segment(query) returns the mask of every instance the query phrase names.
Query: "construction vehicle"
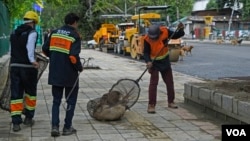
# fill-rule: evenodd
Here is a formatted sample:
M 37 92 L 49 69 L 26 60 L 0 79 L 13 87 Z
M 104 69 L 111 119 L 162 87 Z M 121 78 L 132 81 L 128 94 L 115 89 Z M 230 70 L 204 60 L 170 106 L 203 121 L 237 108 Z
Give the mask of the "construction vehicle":
M 100 51 L 104 51 L 105 50 L 105 52 L 109 50 L 111 50 L 115 47 L 114 46 L 117 42 L 118 36 L 119 38 L 118 34 L 118 30 L 114 24 L 102 24 L 100 29 L 96 31 L 93 37 L 95 41 L 96 41 L 98 45 L 97 46 L 99 47 Z M 105 47 L 106 49 L 104 49 Z
M 121 47 L 125 46 L 129 46 L 127 39 L 125 36 L 125 32 L 127 29 L 134 28 L 134 23 L 132 22 L 127 22 L 125 23 L 120 23 L 117 25 L 119 30 L 119 35 L 118 42 L 116 46 L 114 46 L 114 53 L 123 54 L 123 48 Z
M 139 11 L 138 15 L 135 15 L 131 17 L 131 20 L 135 22 L 136 24 L 137 25 L 133 28 L 127 29 L 125 35 L 125 36 L 127 39 L 128 44 L 123 46 L 123 54 L 125 55 L 130 54 L 131 57 L 135 59 L 139 59 L 143 56 L 144 42 L 143 38 L 147 32 L 149 26 L 154 22 L 154 24 L 155 24 L 159 23 L 157 22 L 158 20 L 160 24 L 161 15 L 160 14 L 154 13 L 140 13 L 141 10 L 165 10 L 170 7 L 168 6 L 142 6 L 144 7 L 139 7 L 138 11 Z
M 110 23 L 104 22 L 106 23 L 101 24 L 101 26 L 95 33 L 93 37 L 93 38 L 97 44 L 97 47 L 99 47 L 100 51 L 108 52 L 109 50 L 113 50 L 116 45 L 118 42 L 119 33 L 119 29 L 117 27 L 115 23 Z M 120 19 L 126 17 L 123 15 L 119 15 L 120 14 L 116 15 L 101 15 L 100 19 L 105 19 L 105 21 L 109 19 Z M 131 15 L 127 15 L 125 16 L 129 16 Z

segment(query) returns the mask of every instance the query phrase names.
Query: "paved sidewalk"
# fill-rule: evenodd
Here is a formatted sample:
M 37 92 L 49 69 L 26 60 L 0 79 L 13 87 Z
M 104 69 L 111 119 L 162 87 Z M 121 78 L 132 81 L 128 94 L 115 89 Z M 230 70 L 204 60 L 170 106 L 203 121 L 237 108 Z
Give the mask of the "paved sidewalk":
M 161 79 L 160 80 L 158 88 L 158 101 L 156 109 L 157 114 L 149 114 L 146 112 L 147 106 L 147 92 L 149 81 L 149 76 L 147 72 L 139 83 L 141 90 L 141 94 L 139 100 L 131 109 L 132 110 L 126 112 L 124 117 L 120 121 L 106 122 L 97 121 L 91 118 L 87 111 L 86 105 L 89 100 L 99 97 L 110 89 L 119 79 L 126 78 L 134 79 L 135 80 L 141 75 L 145 68 L 145 63 L 135 61 L 105 53 L 93 50 L 84 49 L 82 52 L 81 57 L 87 58 L 91 57 L 95 58 L 89 62 L 89 65 L 99 66 L 102 69 L 85 69 L 80 76 L 80 88 L 73 125 L 77 130 L 77 134 L 66 136 L 61 136 L 56 138 L 50 137 L 51 123 L 51 109 L 52 105 L 51 86 L 47 84 L 48 78 L 48 68 L 44 73 L 38 84 L 38 97 L 36 114 L 34 118 L 36 122 L 33 127 L 29 127 L 21 126 L 22 130 L 19 132 L 13 132 L 9 113 L 0 110 L 0 141 L 85 141 L 167 141 L 220 141 L 221 131 L 220 126 L 213 123 L 200 117 L 185 106 L 183 97 L 184 87 L 184 83 L 192 81 L 200 81 L 202 80 L 176 72 L 174 72 L 174 78 L 176 94 L 176 102 L 180 107 L 177 109 L 171 109 L 167 108 L 166 89 Z M 61 106 L 60 118 L 61 116 L 61 123 L 60 130 L 62 130 L 65 112 Z M 61 104 L 65 104 L 64 100 Z

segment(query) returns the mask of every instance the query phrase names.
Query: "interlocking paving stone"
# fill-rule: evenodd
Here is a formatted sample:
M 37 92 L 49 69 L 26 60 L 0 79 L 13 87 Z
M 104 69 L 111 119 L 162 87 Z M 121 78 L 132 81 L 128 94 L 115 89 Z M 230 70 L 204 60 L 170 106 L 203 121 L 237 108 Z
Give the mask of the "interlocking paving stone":
M 147 72 L 139 83 L 141 90 L 140 96 L 136 104 L 132 107 L 130 111 L 127 111 L 122 119 L 118 121 L 106 122 L 97 121 L 89 116 L 86 106 L 88 101 L 101 96 L 109 90 L 114 83 L 123 78 L 137 79 L 145 69 L 145 63 L 135 61 L 115 56 L 114 55 L 92 50 L 83 50 L 81 54 L 82 57 L 94 57 L 94 65 L 100 66 L 101 69 L 97 70 L 86 69 L 81 74 L 79 79 L 80 83 L 79 94 L 73 121 L 73 126 L 77 129 L 77 133 L 69 136 L 50 137 L 51 123 L 51 113 L 52 101 L 51 86 L 47 84 L 48 80 L 48 67 L 45 71 L 38 84 L 38 95 L 37 108 L 35 116 L 36 123 L 32 128 L 21 126 L 22 130 L 20 132 L 14 133 L 10 124 L 11 120 L 9 113 L 4 111 L 0 110 L 0 141 L 120 141 L 182 141 L 186 140 L 191 141 L 217 141 L 220 137 L 220 129 L 218 125 L 211 124 L 210 122 L 205 122 L 187 109 L 184 104 L 183 91 L 184 93 L 184 83 L 191 81 L 192 82 L 200 82 L 201 80 L 177 72 L 173 72 L 174 76 L 174 81 L 176 93 L 176 98 L 175 102 L 180 105 L 178 109 L 171 109 L 167 107 L 167 98 L 166 87 L 161 78 L 159 81 L 156 110 L 156 114 L 147 114 L 148 93 L 149 75 Z M 61 133 L 64 122 L 65 112 L 61 105 L 60 118 L 60 131 Z M 62 105 L 66 102 L 63 99 Z

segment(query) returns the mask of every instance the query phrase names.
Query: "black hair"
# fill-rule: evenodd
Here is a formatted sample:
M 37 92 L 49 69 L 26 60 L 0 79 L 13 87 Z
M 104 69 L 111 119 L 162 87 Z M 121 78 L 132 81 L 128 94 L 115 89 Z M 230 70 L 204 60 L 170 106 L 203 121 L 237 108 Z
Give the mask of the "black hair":
M 79 21 L 79 16 L 78 16 L 74 13 L 70 13 L 66 15 L 64 21 L 65 24 L 73 25 L 72 24 Z

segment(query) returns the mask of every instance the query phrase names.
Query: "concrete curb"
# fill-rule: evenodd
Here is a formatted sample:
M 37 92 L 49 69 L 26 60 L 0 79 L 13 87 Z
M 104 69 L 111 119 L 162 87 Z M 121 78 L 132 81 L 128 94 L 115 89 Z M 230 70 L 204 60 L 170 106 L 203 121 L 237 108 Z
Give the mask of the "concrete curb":
M 184 98 L 186 102 L 187 102 L 191 101 L 204 107 L 224 115 L 229 117 L 237 120 L 244 123 L 250 123 L 250 114 L 248 109 L 250 108 L 250 103 L 238 100 L 231 96 L 225 95 L 222 93 L 216 92 L 215 90 L 211 90 L 194 84 L 189 83 L 185 83 L 184 86 Z

